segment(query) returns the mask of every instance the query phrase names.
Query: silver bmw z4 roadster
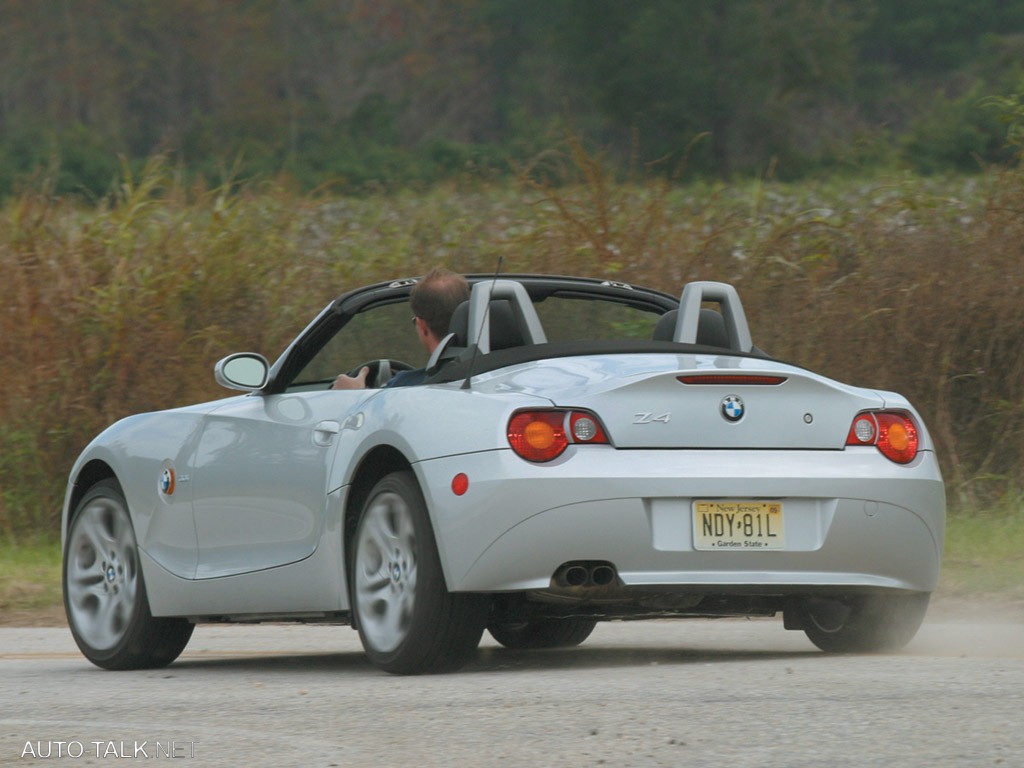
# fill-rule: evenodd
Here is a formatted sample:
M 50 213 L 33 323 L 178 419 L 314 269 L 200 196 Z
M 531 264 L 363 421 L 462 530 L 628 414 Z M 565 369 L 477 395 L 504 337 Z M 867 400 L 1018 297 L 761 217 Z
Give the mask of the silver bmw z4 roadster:
M 409 329 L 411 278 L 348 291 L 323 309 L 273 364 L 255 352 L 228 355 L 214 367 L 218 382 L 243 394 L 212 402 L 124 418 L 96 437 L 72 467 L 62 517 L 64 594 L 70 628 L 85 657 L 102 668 L 123 669 L 167 666 L 184 650 L 196 623 L 282 621 L 344 623 L 356 629 L 371 663 L 390 673 L 409 674 L 455 670 L 472 657 L 485 629 L 506 648 L 529 649 L 578 646 L 601 620 L 781 615 L 785 629 L 802 630 L 818 648 L 832 652 L 868 652 L 900 648 L 917 632 L 938 579 L 945 526 L 945 493 L 933 443 L 918 412 L 899 394 L 849 386 L 773 358 L 755 346 L 739 297 L 732 285 L 690 282 L 679 296 L 613 281 L 536 275 L 468 278 L 471 290 L 414 386 L 385 386 L 391 375 L 423 364 L 424 352 Z M 331 389 L 337 374 L 370 369 L 363 389 Z

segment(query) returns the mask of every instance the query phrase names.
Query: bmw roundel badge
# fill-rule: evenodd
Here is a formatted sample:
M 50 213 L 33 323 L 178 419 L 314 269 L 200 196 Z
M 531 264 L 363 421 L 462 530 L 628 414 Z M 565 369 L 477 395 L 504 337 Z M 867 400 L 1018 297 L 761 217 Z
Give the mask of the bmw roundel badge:
M 737 422 L 742 419 L 745 413 L 745 407 L 741 397 L 734 395 L 729 395 L 722 400 L 720 410 L 723 417 L 730 422 Z
M 173 468 L 165 468 L 162 473 L 160 478 L 159 485 L 160 490 L 163 494 L 168 496 L 173 494 L 175 487 L 175 474 Z

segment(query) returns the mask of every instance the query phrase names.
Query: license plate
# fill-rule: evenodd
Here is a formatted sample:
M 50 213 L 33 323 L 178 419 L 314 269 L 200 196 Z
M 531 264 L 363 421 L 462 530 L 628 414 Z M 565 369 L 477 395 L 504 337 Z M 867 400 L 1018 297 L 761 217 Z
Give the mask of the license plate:
M 693 502 L 693 520 L 694 548 L 698 550 L 724 550 L 743 551 L 777 549 L 785 549 L 783 517 L 783 504 L 777 501 L 699 500 Z

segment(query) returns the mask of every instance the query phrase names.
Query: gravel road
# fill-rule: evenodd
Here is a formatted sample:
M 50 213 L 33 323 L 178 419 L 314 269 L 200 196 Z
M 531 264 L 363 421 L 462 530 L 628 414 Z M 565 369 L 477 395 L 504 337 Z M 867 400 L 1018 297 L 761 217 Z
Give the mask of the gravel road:
M 44 761 L 78 766 L 176 758 L 200 766 L 366 766 L 424 768 L 435 766 L 727 766 L 731 768 L 879 766 L 1024 766 L 1024 622 L 990 620 L 955 623 L 929 620 L 904 653 L 878 656 L 829 656 L 816 651 L 801 633 L 787 632 L 774 620 L 665 621 L 602 624 L 582 647 L 568 651 L 510 652 L 485 639 L 477 658 L 459 674 L 408 678 L 388 676 L 372 668 L 363 657 L 356 634 L 345 626 L 200 626 L 181 660 L 164 670 L 112 674 L 94 668 L 79 655 L 66 628 L 0 628 L 0 765 L 23 765 Z

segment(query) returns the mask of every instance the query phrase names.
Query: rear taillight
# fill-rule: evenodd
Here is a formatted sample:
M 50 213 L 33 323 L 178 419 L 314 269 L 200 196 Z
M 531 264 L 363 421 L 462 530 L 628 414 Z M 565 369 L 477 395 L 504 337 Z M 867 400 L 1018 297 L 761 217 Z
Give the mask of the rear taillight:
M 901 411 L 877 411 L 858 414 L 854 419 L 847 437 L 846 445 L 875 445 L 881 453 L 894 462 L 903 464 L 908 463 L 916 457 L 919 445 L 918 430 L 910 415 Z
M 521 457 L 531 462 L 548 462 L 560 456 L 570 444 L 607 444 L 608 440 L 599 419 L 593 414 L 585 411 L 567 410 L 531 410 L 516 412 L 510 419 L 507 430 L 508 441 L 514 452 Z

